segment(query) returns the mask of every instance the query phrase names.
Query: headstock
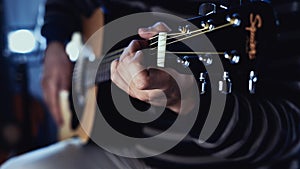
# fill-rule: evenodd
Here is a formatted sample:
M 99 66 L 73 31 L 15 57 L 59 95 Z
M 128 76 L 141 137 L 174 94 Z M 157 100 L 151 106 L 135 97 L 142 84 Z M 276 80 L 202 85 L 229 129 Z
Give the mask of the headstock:
M 201 93 L 205 94 L 205 86 L 211 76 L 219 76 L 218 90 L 223 93 L 229 93 L 234 90 L 250 93 L 255 93 L 255 85 L 258 80 L 258 76 L 257 62 L 266 55 L 270 55 L 272 50 L 272 45 L 275 39 L 276 31 L 275 16 L 274 18 L 273 10 L 269 4 L 265 2 L 252 2 L 236 8 L 228 9 L 216 13 L 212 12 L 209 15 L 192 18 L 185 23 L 180 24 L 177 28 L 178 32 L 169 33 L 166 37 L 166 33 L 162 33 L 152 39 L 152 47 L 156 45 L 155 43 L 157 40 L 157 66 L 162 67 L 168 67 L 178 63 L 191 69 L 196 77 L 200 79 Z M 224 72 L 213 71 L 208 74 L 206 69 L 214 64 L 218 56 L 224 68 Z M 184 42 L 190 40 L 198 45 L 198 51 L 193 50 Z M 211 47 L 207 47 L 204 43 L 207 38 L 211 43 L 215 50 L 211 51 Z M 178 57 L 175 62 L 174 57 L 168 56 L 168 53 L 176 54 Z M 191 23 L 196 26 L 192 26 Z

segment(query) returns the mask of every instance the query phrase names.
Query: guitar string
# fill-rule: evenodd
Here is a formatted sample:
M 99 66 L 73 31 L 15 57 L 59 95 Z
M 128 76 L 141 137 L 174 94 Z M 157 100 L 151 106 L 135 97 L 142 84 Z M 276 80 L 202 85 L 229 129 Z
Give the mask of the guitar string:
M 186 34 L 182 32 L 177 32 L 175 33 L 169 33 L 168 35 L 172 36 L 173 35 Z M 159 36 L 157 35 L 154 36 L 148 39 L 151 40 L 155 38 Z M 196 31 L 197 31 L 197 30 L 196 29 Z
M 221 25 L 221 26 L 215 28 L 211 30 L 206 30 L 208 28 L 204 28 L 196 30 L 190 32 L 189 34 L 191 34 L 199 32 L 202 34 L 213 31 L 219 28 L 222 28 L 220 27 L 225 25 Z M 177 35 L 177 36 L 167 38 L 167 40 L 172 38 L 176 38 L 178 37 L 188 35 L 185 33 L 180 32 L 178 33 L 172 33 L 168 34 L 168 36 Z M 106 56 L 109 57 L 110 57 L 115 55 L 123 51 L 126 48 L 122 48 L 117 50 L 116 50 L 110 53 L 108 53 L 110 54 Z M 155 38 L 159 36 L 157 35 L 155 35 L 155 36 L 149 39 L 150 40 L 154 39 Z M 151 43 L 150 46 L 156 43 L 158 43 L 158 41 Z M 201 34 L 196 34 L 193 36 L 197 36 Z M 203 32 L 201 31 L 205 30 L 207 31 Z M 180 40 L 182 39 L 178 39 L 178 41 Z M 226 23 L 225 26 L 227 26 Z M 189 35 L 188 37 L 190 37 Z
M 187 34 L 182 32 L 178 32 L 176 33 L 172 33 L 168 34 L 168 36 L 179 35 L 183 35 Z M 158 34 L 154 36 L 148 39 L 150 40 L 154 39 L 158 37 Z M 197 31 L 199 30 L 194 30 Z
M 187 33 L 184 33 L 180 32 L 178 33 L 174 33 L 168 34 L 168 36 L 167 40 L 169 39 L 176 38 L 182 36 L 187 35 Z M 127 47 L 123 48 L 122 48 L 109 53 L 110 54 L 106 56 L 108 57 L 113 56 L 118 54 L 119 53 L 123 52 L 123 50 Z M 197 32 L 205 30 L 207 28 L 202 28 L 204 29 L 201 29 L 189 32 L 188 34 L 196 33 Z M 154 39 L 158 37 L 158 35 L 156 35 L 151 38 L 148 39 L 150 40 Z M 155 44 L 159 42 L 157 41 L 153 42 L 150 44 L 150 46 Z M 175 37 L 170 37 L 170 36 L 174 36 Z
M 178 35 L 176 36 L 181 35 L 185 35 L 194 33 L 208 29 L 209 28 L 201 28 L 203 29 L 199 29 L 192 31 L 191 31 L 187 33 L 186 32 L 172 33 L 168 34 L 168 36 Z M 158 37 L 158 35 L 156 35 L 150 38 L 148 39 L 150 40 L 154 39 Z M 171 37 L 174 38 L 176 37 Z
M 217 55 L 221 55 L 226 53 L 224 52 L 166 52 L 164 53 L 178 54 L 201 54 L 199 55 L 204 54 L 208 54 L 215 55 L 213 54 Z
M 192 35 L 179 39 L 173 41 L 168 43 L 165 44 L 167 45 L 172 44 L 177 42 L 182 41 L 186 39 L 187 39 L 197 36 L 210 32 L 223 28 L 229 26 L 233 25 L 233 23 L 229 23 L 222 25 L 214 28 L 214 29 L 209 30 L 209 29 L 205 31 Z M 150 49 L 153 50 L 157 48 L 158 47 L 155 47 L 153 48 Z
M 169 37 L 172 36 L 172 34 L 168 34 L 168 36 L 167 40 L 180 37 L 183 36 L 189 35 L 195 33 L 203 31 L 207 29 L 208 28 L 204 28 L 200 29 L 197 30 L 193 31 L 192 31 L 188 33 L 177 33 L 175 34 L 179 34 L 173 37 Z M 150 46 L 155 44 L 159 42 L 157 41 L 153 42 L 150 44 Z M 148 39 L 151 40 L 155 38 L 153 38 Z M 158 35 L 154 36 L 157 37 L 158 37 Z
M 164 53 L 177 54 L 189 54 L 200 55 L 204 54 L 215 55 L 223 55 L 226 53 L 224 52 L 166 52 Z M 117 55 L 116 55 L 109 58 L 103 60 L 105 61 L 101 62 L 101 64 L 105 64 L 105 65 L 110 63 L 114 60 L 119 58 L 121 54 Z
M 227 27 L 228 26 L 233 25 L 233 23 L 228 23 L 214 28 L 213 29 L 209 29 L 193 35 L 187 36 L 183 38 L 174 40 L 174 41 L 165 44 L 168 45 L 181 41 L 197 36 L 210 32 L 223 28 Z M 105 63 L 103 64 L 109 63 L 114 60 L 118 58 L 121 54 L 121 52 L 123 52 L 125 48 L 123 48 L 112 52 L 108 53 L 104 59 L 102 63 Z M 194 53 L 186 52 L 177 53 L 178 54 L 198 54 L 196 53 L 203 54 L 224 54 L 225 52 L 192 52 Z M 158 48 L 156 47 L 152 47 L 154 48 L 150 48 L 150 50 L 153 50 Z M 201 30 L 201 29 L 197 30 L 195 31 L 197 32 Z M 175 54 L 177 54 L 176 53 L 172 52 Z M 194 30 L 193 32 L 195 32 Z M 156 36 L 158 36 L 157 34 Z M 172 53 L 171 51 L 170 53 Z

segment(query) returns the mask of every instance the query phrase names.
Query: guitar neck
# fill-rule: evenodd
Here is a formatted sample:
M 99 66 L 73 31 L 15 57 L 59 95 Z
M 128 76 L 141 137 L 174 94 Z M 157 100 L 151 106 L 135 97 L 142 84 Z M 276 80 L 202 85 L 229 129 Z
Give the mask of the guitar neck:
M 176 69 L 180 73 L 189 72 L 184 67 L 190 69 L 196 78 L 201 78 L 200 76 L 207 73 L 207 68 L 215 67 L 219 62 L 216 60 L 220 60 L 221 64 L 219 67 L 225 68 L 221 72 L 215 69 L 209 73 L 218 76 L 222 79 L 224 74 L 229 77 L 232 77 L 232 81 L 240 83 L 242 75 L 244 83 L 248 83 L 249 79 L 256 79 L 252 72 L 256 73 L 255 64 L 256 59 L 265 56 L 271 48 L 274 35 L 275 25 L 275 20 L 272 12 L 272 8 L 266 3 L 260 2 L 256 2 L 234 9 L 227 10 L 221 13 L 217 13 L 202 17 L 196 17 L 179 24 L 178 27 L 179 32 L 161 33 L 155 36 L 149 40 L 149 48 L 144 50 L 144 60 L 145 66 L 158 67 L 168 67 Z M 88 78 L 94 80 L 89 82 L 85 79 L 80 79 L 81 83 L 88 83 L 92 85 L 110 80 L 110 65 L 113 60 L 119 58 L 124 49 L 113 51 L 115 49 L 119 49 L 120 46 L 125 47 L 132 39 L 141 39 L 136 35 L 122 41 L 111 49 L 112 52 L 106 54 L 101 62 L 100 67 L 93 67 L 98 69 L 97 78 Z M 85 66 L 82 70 L 88 71 L 85 74 L 89 77 L 89 66 Z

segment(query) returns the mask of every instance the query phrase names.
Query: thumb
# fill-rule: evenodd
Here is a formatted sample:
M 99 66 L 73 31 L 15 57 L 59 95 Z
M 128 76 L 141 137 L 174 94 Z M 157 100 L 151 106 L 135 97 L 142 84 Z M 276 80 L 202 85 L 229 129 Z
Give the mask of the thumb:
M 169 32 L 172 30 L 163 22 L 159 22 L 155 23 L 153 26 L 146 28 L 139 28 L 138 32 L 139 36 L 145 39 L 149 39 L 154 36 L 160 32 Z

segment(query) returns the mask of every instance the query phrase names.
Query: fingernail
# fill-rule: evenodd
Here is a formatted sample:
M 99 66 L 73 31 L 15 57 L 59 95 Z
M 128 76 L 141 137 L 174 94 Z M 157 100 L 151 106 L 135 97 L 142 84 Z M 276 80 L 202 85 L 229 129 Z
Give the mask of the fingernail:
M 140 50 L 138 50 L 135 55 L 141 55 L 142 53 L 142 51 Z

